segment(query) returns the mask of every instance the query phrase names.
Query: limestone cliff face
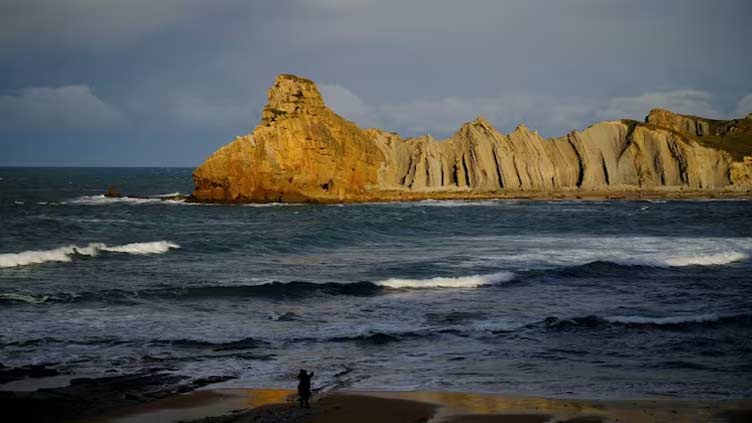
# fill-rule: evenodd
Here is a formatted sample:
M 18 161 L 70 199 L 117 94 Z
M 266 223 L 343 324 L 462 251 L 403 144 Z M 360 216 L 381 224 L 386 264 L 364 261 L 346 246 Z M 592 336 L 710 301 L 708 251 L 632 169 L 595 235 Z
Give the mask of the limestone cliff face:
M 377 185 L 379 168 L 384 160 L 383 154 L 368 135 L 354 124 L 343 119 L 324 106 L 324 102 L 314 83 L 305 79 L 289 75 L 280 75 L 268 92 L 269 101 L 263 112 L 261 122 L 250 135 L 239 137 L 216 152 L 194 171 L 194 198 L 200 201 L 233 202 L 258 202 L 345 201 L 362 196 L 369 187 Z
M 317 202 L 383 200 L 402 198 L 465 197 L 477 194 L 500 195 L 522 192 L 680 190 L 746 189 L 752 187 L 752 166 L 733 159 L 728 152 L 705 146 L 698 142 L 734 125 L 676 114 L 663 110 L 653 110 L 643 123 L 628 121 L 602 122 L 559 138 L 546 140 L 522 124 L 509 134 L 503 135 L 482 117 L 466 124 L 447 140 L 437 141 L 429 136 L 403 139 L 396 134 L 374 129 L 363 130 L 328 109 L 313 82 L 291 75 L 280 75 L 268 92 L 269 101 L 263 112 L 261 122 L 250 135 L 239 137 L 216 152 L 194 172 L 195 190 L 193 196 L 196 201 L 237 202 Z
M 708 119 L 696 118 L 696 117 L 680 115 L 664 109 L 652 109 L 644 121 L 648 124 L 673 130 L 685 136 L 692 137 L 699 137 L 711 134 L 710 123 Z

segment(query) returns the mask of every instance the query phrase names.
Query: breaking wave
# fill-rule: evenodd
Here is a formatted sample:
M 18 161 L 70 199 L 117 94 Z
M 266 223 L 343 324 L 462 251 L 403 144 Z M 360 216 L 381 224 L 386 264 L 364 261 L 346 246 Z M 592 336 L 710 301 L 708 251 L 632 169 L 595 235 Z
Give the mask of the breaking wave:
M 670 267 L 703 266 L 715 266 L 729 264 L 747 259 L 748 255 L 742 252 L 736 251 L 728 251 L 726 252 L 708 254 L 682 255 L 664 257 L 646 258 L 629 258 L 608 260 L 616 264 L 630 266 Z
M 427 279 L 408 279 L 392 278 L 377 282 L 376 285 L 395 289 L 404 288 L 474 288 L 512 280 L 516 275 L 511 272 L 505 271 L 492 274 L 455 277 L 438 277 Z
M 513 279 L 515 275 L 509 271 L 493 274 L 451 278 L 438 278 L 419 280 L 392 279 L 375 283 L 369 282 L 343 283 L 317 283 L 297 281 L 287 282 L 272 282 L 255 285 L 210 285 L 186 287 L 164 287 L 135 290 L 114 289 L 97 291 L 72 293 L 56 293 L 32 296 L 24 294 L 0 294 L 0 301 L 15 302 L 24 302 L 32 304 L 53 303 L 110 302 L 129 302 L 154 299 L 193 300 L 207 298 L 254 298 L 287 299 L 309 298 L 313 296 L 346 296 L 365 297 L 385 294 L 391 289 L 452 288 L 468 288 L 484 286 Z M 129 245 L 109 248 L 105 251 L 130 252 L 134 248 Z M 286 316 L 278 320 L 292 319 L 296 316 Z
M 23 266 L 48 262 L 70 262 L 75 255 L 95 257 L 102 252 L 123 253 L 137 255 L 159 254 L 164 253 L 172 249 L 180 248 L 180 245 L 167 241 L 156 241 L 152 242 L 134 243 L 114 246 L 108 246 L 103 243 L 91 243 L 86 246 L 82 246 L 70 245 L 48 250 L 33 250 L 16 253 L 10 253 L 0 254 L 0 268 L 5 268 Z

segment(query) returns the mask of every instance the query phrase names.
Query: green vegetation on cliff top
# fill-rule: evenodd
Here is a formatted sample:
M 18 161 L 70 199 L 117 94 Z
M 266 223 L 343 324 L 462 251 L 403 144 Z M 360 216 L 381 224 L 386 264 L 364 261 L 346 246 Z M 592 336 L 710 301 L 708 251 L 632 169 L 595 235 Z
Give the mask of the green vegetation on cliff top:
M 697 118 L 706 121 L 710 125 L 711 135 L 697 137 L 698 142 L 705 146 L 725 151 L 731 154 L 735 161 L 742 161 L 744 156 L 752 156 L 752 113 L 745 118 L 728 121 L 723 121 Z
M 743 161 L 745 156 L 752 156 L 752 112 L 746 118 L 727 120 L 717 120 L 689 115 L 683 115 L 681 116 L 708 123 L 710 135 L 696 136 L 689 137 L 704 146 L 727 152 L 731 155 L 734 161 Z M 687 139 L 685 134 L 680 134 L 672 129 L 652 124 L 629 119 L 622 119 L 622 122 L 628 125 L 630 134 L 634 129 L 636 125 L 641 125 L 668 130 Z

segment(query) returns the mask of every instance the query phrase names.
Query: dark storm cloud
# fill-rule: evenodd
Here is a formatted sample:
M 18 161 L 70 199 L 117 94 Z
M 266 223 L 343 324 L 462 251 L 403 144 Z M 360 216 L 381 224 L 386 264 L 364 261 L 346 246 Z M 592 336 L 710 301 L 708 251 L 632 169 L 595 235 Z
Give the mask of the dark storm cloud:
M 200 12 L 201 2 L 192 0 L 162 0 L 158 1 L 138 0 L 119 1 L 73 0 L 32 1 L 22 0 L 20 1 L 4 1 L 0 8 L 0 40 L 5 48 L 23 49 L 37 45 L 53 44 L 74 47 L 116 45 L 135 41 L 152 33 L 190 19 Z
M 53 88 L 43 87 L 34 87 L 25 89 L 14 95 L 0 96 L 0 115 L 3 119 L 0 123 L 0 130 L 41 133 L 52 131 L 60 132 L 95 131 L 114 129 L 124 123 L 123 118 L 119 111 L 97 98 L 87 86 L 77 85 Z
M 341 114 L 365 126 L 380 126 L 409 136 L 427 132 L 442 138 L 476 115 L 484 115 L 505 132 L 522 122 L 552 137 L 600 120 L 625 117 L 640 118 L 652 107 L 666 107 L 676 111 L 715 117 L 728 117 L 752 111 L 752 56 L 746 54 L 752 33 L 748 20 L 752 10 L 750 1 L 642 0 L 395 1 L 344 0 L 220 1 L 179 0 L 147 1 L 5 1 L 0 7 L 0 164 L 194 165 L 235 135 L 249 132 L 258 120 L 267 88 L 277 73 L 297 73 L 318 81 L 327 101 Z

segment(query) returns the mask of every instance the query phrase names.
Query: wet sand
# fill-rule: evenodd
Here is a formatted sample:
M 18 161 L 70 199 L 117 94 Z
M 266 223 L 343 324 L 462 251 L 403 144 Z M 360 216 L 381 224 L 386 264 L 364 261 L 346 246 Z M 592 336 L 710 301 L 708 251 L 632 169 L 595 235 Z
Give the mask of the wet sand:
M 192 420 L 202 417 L 230 415 L 241 413 L 253 409 L 276 404 L 288 404 L 293 398 L 294 391 L 286 390 L 236 389 L 204 389 L 115 410 L 104 415 L 81 421 L 87 423 L 150 423 L 173 422 Z
M 552 399 L 503 395 L 442 392 L 339 392 L 326 394 L 314 399 L 311 409 L 301 409 L 296 405 L 293 391 L 248 389 L 219 389 L 215 390 L 201 390 L 121 410 L 114 414 L 87 421 L 93 423 L 140 423 L 189 421 L 193 423 L 351 423 L 403 422 L 408 423 L 536 423 L 557 422 L 566 423 L 633 422 L 725 422 L 738 423 L 752 421 L 752 400 L 673 400 L 669 399 L 603 400 Z

